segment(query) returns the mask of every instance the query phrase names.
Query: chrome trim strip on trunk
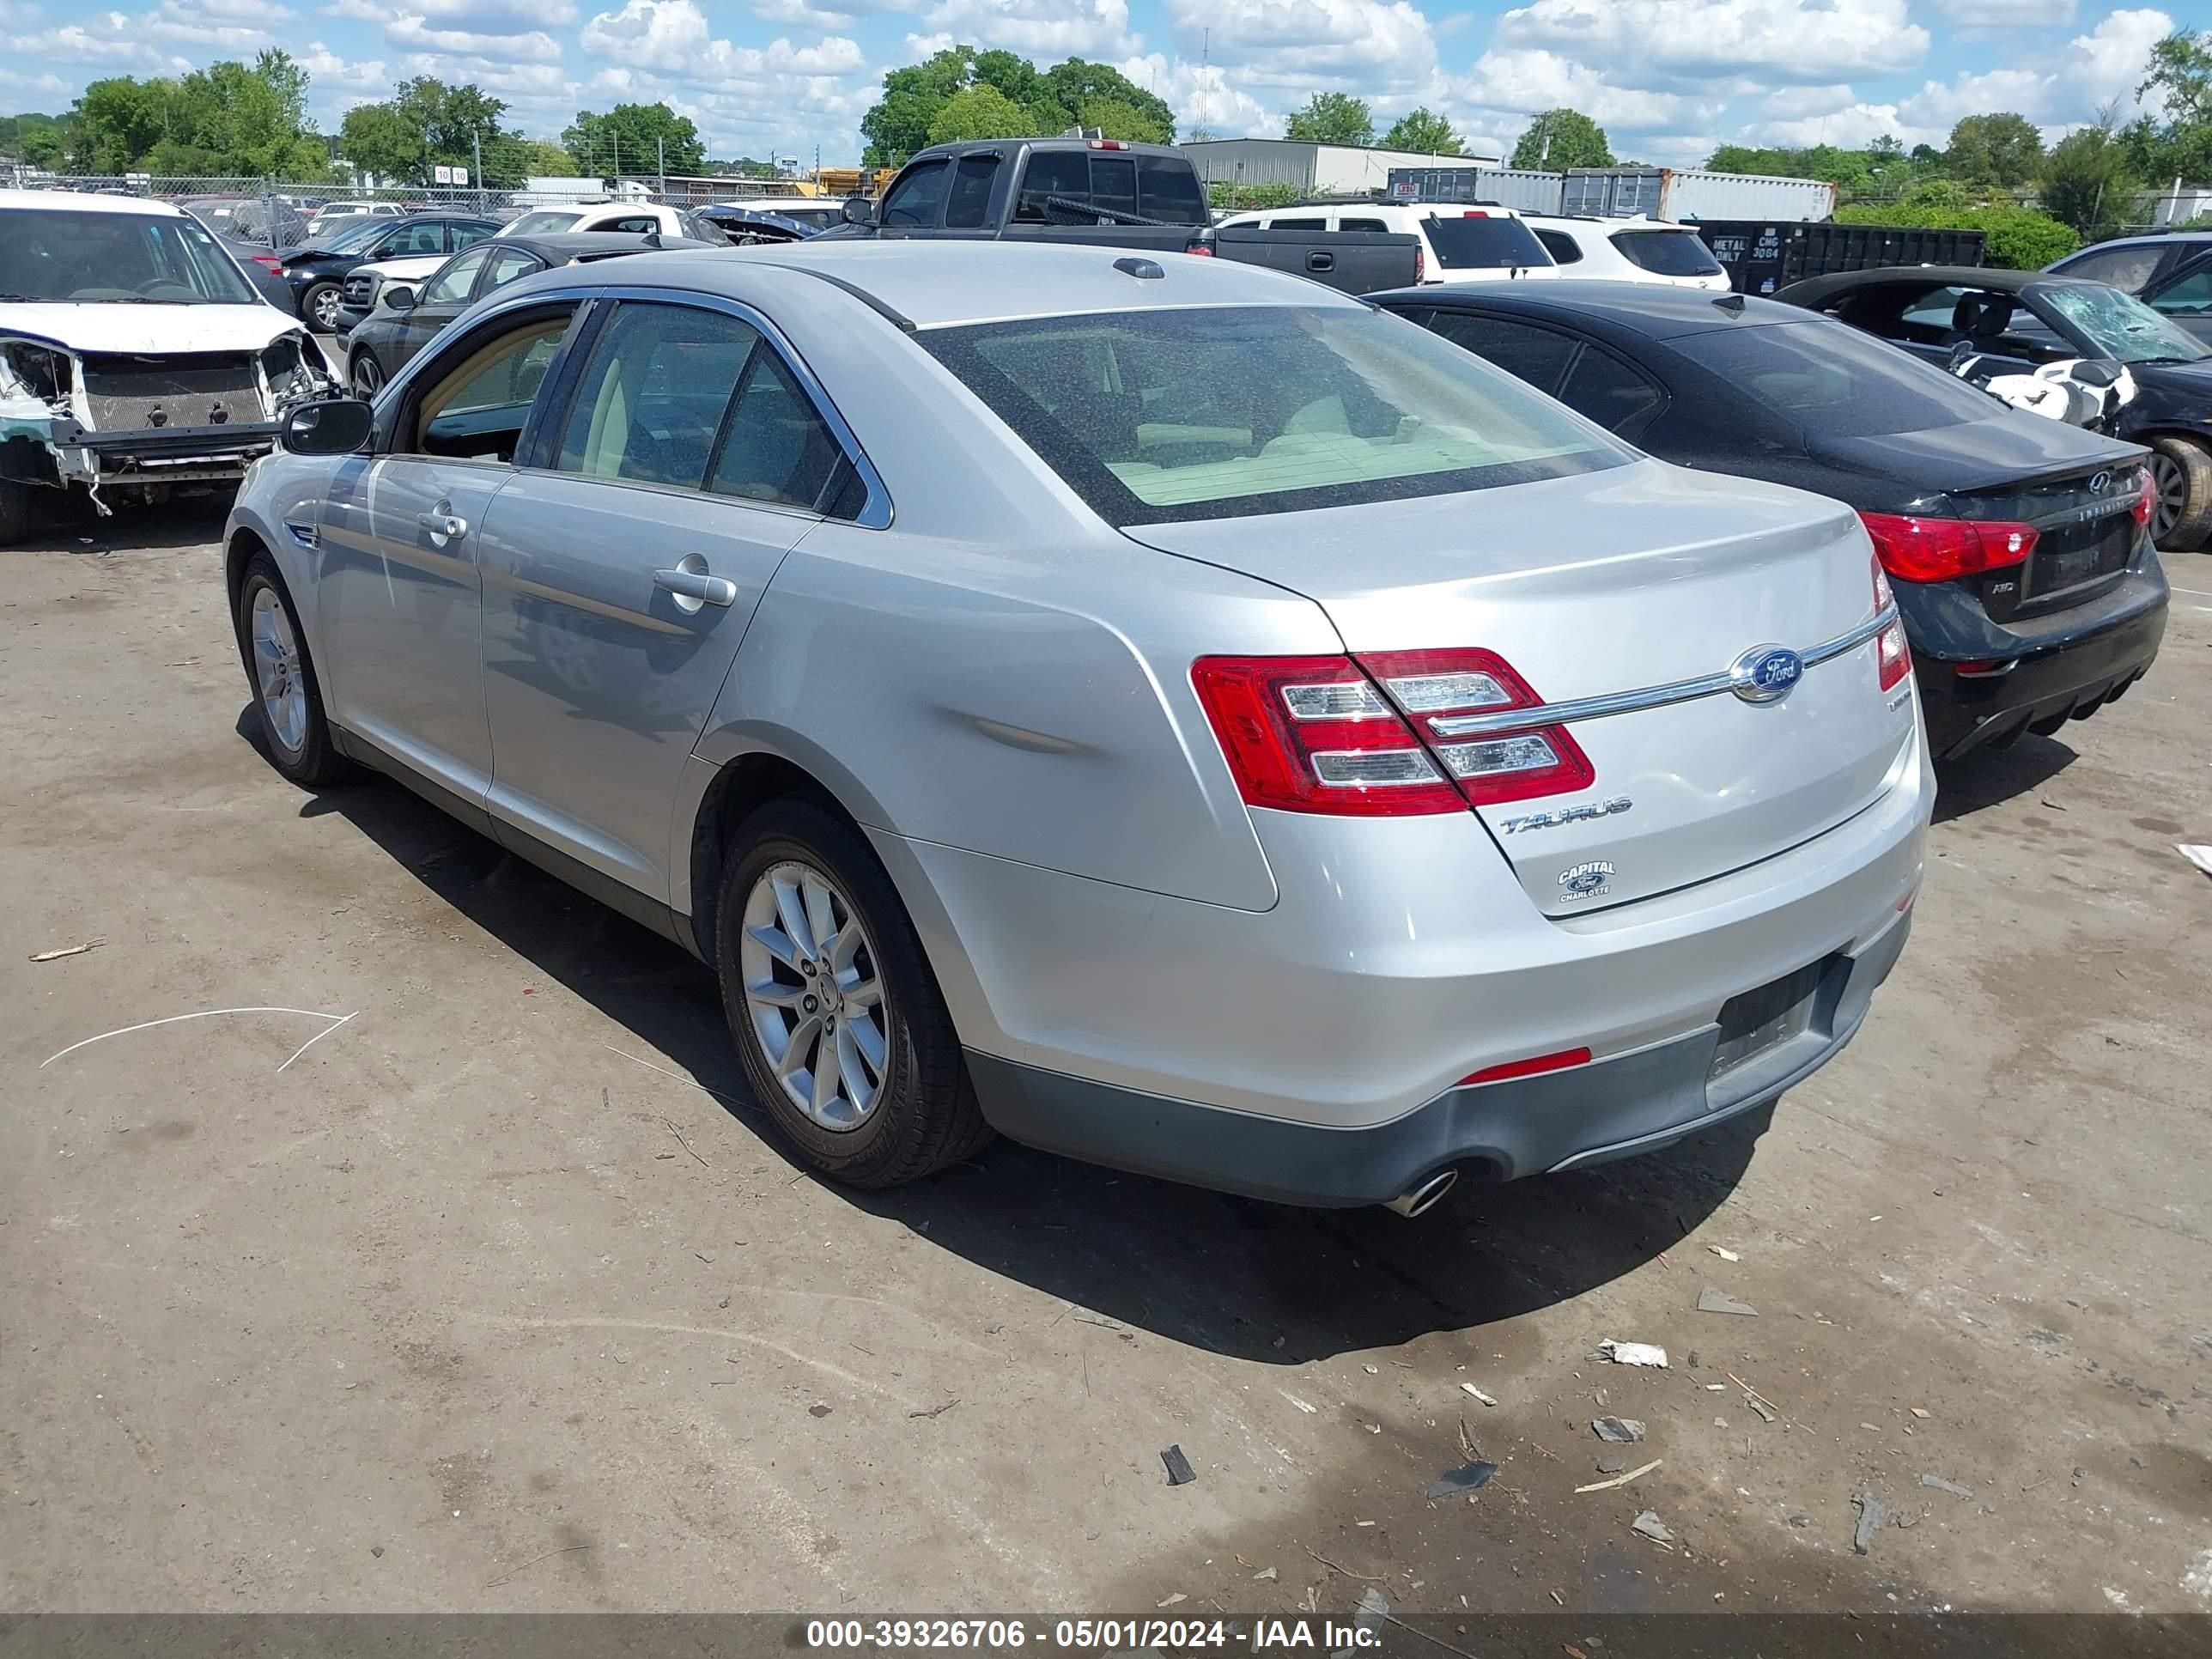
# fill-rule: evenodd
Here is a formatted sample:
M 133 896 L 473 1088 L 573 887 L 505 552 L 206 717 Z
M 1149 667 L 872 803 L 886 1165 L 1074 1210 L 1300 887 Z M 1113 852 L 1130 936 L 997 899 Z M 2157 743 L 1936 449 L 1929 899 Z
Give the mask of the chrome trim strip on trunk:
M 1492 714 L 1431 720 L 1428 728 L 1441 738 L 1484 737 L 1658 708 L 1732 691 L 1734 683 L 1729 670 L 1651 688 Z M 1899 617 L 1894 602 L 1850 631 L 1799 653 L 1807 669 L 1839 657 L 1876 636 Z

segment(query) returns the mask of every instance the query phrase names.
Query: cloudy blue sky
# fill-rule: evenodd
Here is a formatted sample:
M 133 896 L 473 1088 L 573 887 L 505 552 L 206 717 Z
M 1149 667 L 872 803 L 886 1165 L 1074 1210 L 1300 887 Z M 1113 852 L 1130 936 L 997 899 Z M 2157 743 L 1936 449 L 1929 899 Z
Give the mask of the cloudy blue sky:
M 1112 63 L 1218 134 L 1280 134 L 1283 115 L 1317 90 L 1340 89 L 1370 100 L 1382 121 L 1417 103 L 1445 111 L 1468 137 L 1508 147 L 1534 112 L 1565 103 L 1595 115 L 1621 153 L 1673 165 L 1696 163 L 1721 139 L 1860 144 L 1880 134 L 1937 143 L 1963 114 L 2014 109 L 2057 133 L 2116 97 L 2128 106 L 2151 43 L 2176 26 L 2177 13 L 2069 0 L 1535 0 L 1525 6 L 1467 9 L 1460 0 L 158 0 L 104 9 L 63 0 L 0 0 L 12 51 L 0 68 L 0 108 L 57 110 L 99 76 L 172 72 L 282 44 L 311 69 L 318 118 L 332 127 L 346 107 L 418 72 L 475 82 L 509 101 L 516 122 L 532 135 L 554 137 L 578 107 L 663 99 L 696 118 L 717 155 L 780 151 L 842 162 L 857 158 L 856 125 L 884 71 L 955 40 L 1009 47 L 1045 64 L 1072 54 Z

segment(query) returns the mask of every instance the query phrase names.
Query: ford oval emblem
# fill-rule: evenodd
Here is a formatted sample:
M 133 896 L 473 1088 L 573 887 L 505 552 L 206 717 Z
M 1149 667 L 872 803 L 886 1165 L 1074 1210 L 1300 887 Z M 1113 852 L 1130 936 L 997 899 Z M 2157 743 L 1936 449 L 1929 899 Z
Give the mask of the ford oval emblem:
M 1777 702 L 1788 695 L 1803 676 L 1803 660 L 1795 651 L 1776 645 L 1755 647 L 1739 656 L 1729 669 L 1729 686 L 1736 696 L 1748 703 L 1761 704 Z

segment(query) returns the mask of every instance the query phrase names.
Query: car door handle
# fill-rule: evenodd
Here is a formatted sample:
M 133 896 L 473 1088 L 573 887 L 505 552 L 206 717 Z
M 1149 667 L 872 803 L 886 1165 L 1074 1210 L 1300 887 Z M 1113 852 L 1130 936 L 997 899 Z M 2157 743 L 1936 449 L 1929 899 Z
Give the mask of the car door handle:
M 1324 250 L 1317 250 L 1308 252 L 1306 264 L 1309 270 L 1318 272 L 1333 270 L 1334 263 L 1334 253 Z
M 738 586 L 731 580 L 681 568 L 664 568 L 654 571 L 655 586 L 678 597 L 696 602 L 726 607 L 733 605 L 738 596 Z
M 439 512 L 428 512 L 418 516 L 418 523 L 429 535 L 433 544 L 442 548 L 447 542 L 462 538 L 467 534 L 469 526 L 465 519 L 449 514 Z

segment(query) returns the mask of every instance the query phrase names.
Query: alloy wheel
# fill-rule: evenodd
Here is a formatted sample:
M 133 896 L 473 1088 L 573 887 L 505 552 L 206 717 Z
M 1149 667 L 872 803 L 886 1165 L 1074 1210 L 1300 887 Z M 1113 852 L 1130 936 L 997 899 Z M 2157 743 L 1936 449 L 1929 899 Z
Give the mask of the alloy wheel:
M 789 1102 L 817 1126 L 832 1132 L 850 1132 L 867 1121 L 881 1100 L 889 1062 L 888 1024 L 877 952 L 848 897 L 830 876 L 811 863 L 793 860 L 773 864 L 754 883 L 745 902 L 738 963 L 750 1024 L 772 1073 Z
M 381 388 L 384 378 L 380 362 L 373 355 L 364 351 L 355 358 L 352 367 L 352 379 L 356 389 L 362 397 L 372 398 Z
M 335 330 L 341 303 L 341 295 L 334 286 L 317 293 L 313 308 L 314 324 L 325 332 Z
M 265 720 L 274 739 L 288 755 L 297 755 L 303 746 L 307 720 L 307 695 L 298 646 L 289 616 L 274 589 L 264 585 L 257 589 L 253 598 L 250 631 L 257 684 Z
M 2163 544 L 2179 523 L 2187 506 L 2188 477 L 2180 465 L 2165 454 L 2154 451 L 2148 460 L 2154 494 L 2152 533 L 2154 545 Z

